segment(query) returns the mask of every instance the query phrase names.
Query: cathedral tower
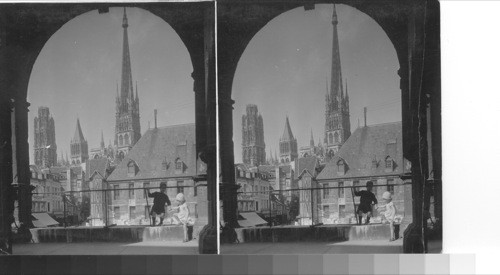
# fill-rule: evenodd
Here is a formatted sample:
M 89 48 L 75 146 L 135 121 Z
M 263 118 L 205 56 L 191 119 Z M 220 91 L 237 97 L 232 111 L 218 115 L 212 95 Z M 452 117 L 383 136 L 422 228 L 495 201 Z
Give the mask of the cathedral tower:
M 242 115 L 242 137 L 243 141 L 242 144 L 243 162 L 248 165 L 253 166 L 257 166 L 263 164 L 265 164 L 266 160 L 265 146 L 264 139 L 264 135 L 263 118 L 258 112 L 257 106 L 252 104 L 246 105 L 246 115 Z
M 295 160 L 298 156 L 297 145 L 297 141 L 294 137 L 290 127 L 288 116 L 286 117 L 285 128 L 282 137 L 281 137 L 279 142 L 280 148 L 280 163 L 288 163 Z
M 88 145 L 83 135 L 80 124 L 79 119 L 77 119 L 77 122 L 75 132 L 70 144 L 71 163 L 72 165 L 77 164 L 85 163 L 88 159 L 89 158 L 88 151 Z
M 38 117 L 35 117 L 34 122 L 34 157 L 35 163 L 38 167 L 43 168 L 48 168 L 52 166 L 57 165 L 57 149 L 55 135 L 55 129 L 54 120 L 51 115 L 48 107 L 39 107 L 38 112 Z
M 141 137 L 139 107 L 139 100 L 137 86 L 135 96 L 134 95 L 132 77 L 130 55 L 128 40 L 128 34 L 127 30 L 128 26 L 128 22 L 125 7 L 122 26 L 123 28 L 123 43 L 122 64 L 121 89 L 119 93 L 117 89 L 116 106 L 115 142 L 114 142 L 117 149 L 117 158 L 122 159 L 129 152 L 132 147 Z
M 347 90 L 347 83 L 345 89 L 346 91 L 344 96 L 344 88 L 342 82 L 342 77 L 341 64 L 339 50 L 339 43 L 337 29 L 338 22 L 335 4 L 333 10 L 332 22 L 333 28 L 332 51 L 332 56 L 331 79 L 330 89 L 328 92 L 328 83 L 327 86 L 326 100 L 325 121 L 325 130 L 324 141 L 326 153 L 329 157 L 333 156 L 336 153 L 351 134 L 350 129 L 349 98 Z

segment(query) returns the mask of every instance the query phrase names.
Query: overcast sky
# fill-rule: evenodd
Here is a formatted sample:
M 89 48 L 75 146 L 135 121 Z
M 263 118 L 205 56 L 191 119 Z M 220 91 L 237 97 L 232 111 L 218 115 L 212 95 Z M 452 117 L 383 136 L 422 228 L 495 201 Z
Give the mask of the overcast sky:
M 34 118 L 38 114 L 38 106 L 48 106 L 55 121 L 56 137 L 59 158 L 61 151 L 69 153 L 70 141 L 75 131 L 77 117 L 79 117 L 84 136 L 88 142 L 89 149 L 99 146 L 102 129 L 106 145 L 114 140 L 115 114 L 115 99 L 117 91 L 117 83 L 121 83 L 121 69 L 123 30 L 122 26 L 123 8 L 110 8 L 109 13 L 100 14 L 95 10 L 81 15 L 68 22 L 51 37 L 42 50 L 33 67 L 28 89 L 28 100 L 31 104 L 29 115 L 29 127 L 30 159 L 33 164 Z M 194 98 L 191 60 L 187 50 L 180 38 L 167 23 L 158 17 L 144 10 L 136 8 L 127 8 L 129 26 L 128 31 L 134 87 L 137 80 L 140 102 L 141 130 L 143 134 L 148 128 L 148 120 L 154 128 L 153 110 L 158 108 L 158 126 L 162 126 L 194 122 Z
M 263 117 L 266 148 L 266 155 L 276 150 L 279 157 L 279 139 L 283 133 L 286 115 L 289 116 L 292 131 L 298 142 L 298 147 L 309 145 L 311 128 L 316 143 L 324 138 L 326 82 L 330 83 L 332 44 L 332 16 L 333 4 L 316 5 L 314 10 L 306 11 L 302 8 L 296 8 L 275 18 L 256 34 L 247 47 L 238 64 L 233 84 L 232 96 L 235 101 L 233 117 L 235 162 L 242 162 L 241 147 L 242 138 L 241 119 L 247 104 L 256 104 Z M 367 15 L 351 7 L 344 5 L 337 5 L 339 39 L 342 74 L 347 81 L 350 100 L 351 132 L 354 132 L 358 125 L 358 118 L 363 126 L 363 106 L 368 108 L 368 125 L 397 121 L 401 121 L 401 100 L 398 71 L 399 67 L 395 49 L 388 37 L 379 25 Z

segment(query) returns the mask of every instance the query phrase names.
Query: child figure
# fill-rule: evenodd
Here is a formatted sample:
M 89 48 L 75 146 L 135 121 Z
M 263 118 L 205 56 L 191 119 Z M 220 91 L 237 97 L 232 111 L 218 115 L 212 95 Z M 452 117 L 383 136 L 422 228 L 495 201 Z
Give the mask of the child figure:
M 170 207 L 171 203 L 168 197 L 165 193 L 166 189 L 166 184 L 161 182 L 160 187 L 160 192 L 155 192 L 151 194 L 148 189 L 148 197 L 154 197 L 152 210 L 150 214 L 152 216 L 153 226 L 157 225 L 156 224 L 156 217 L 160 217 L 160 221 L 159 225 L 162 226 L 165 215 L 165 204 L 169 205 Z
M 358 191 L 354 191 L 354 195 L 356 196 L 360 196 L 360 203 L 357 210 L 358 220 L 358 224 L 362 224 L 362 220 L 363 214 L 366 214 L 366 219 L 365 224 L 368 224 L 372 215 L 372 204 L 376 204 L 378 203 L 376 198 L 374 194 L 371 192 L 373 188 L 373 183 L 372 181 L 368 181 L 366 185 L 367 185 L 367 190 Z
M 385 211 L 382 211 L 381 214 L 383 214 L 386 220 L 389 222 L 390 226 L 390 230 L 391 236 L 390 241 L 395 241 L 394 223 L 396 212 L 395 206 L 394 205 L 392 201 L 392 197 L 390 192 L 387 191 L 383 193 L 383 199 L 386 204 L 384 205 L 379 206 L 376 208 L 381 208 L 385 207 Z
M 171 211 L 178 211 L 172 215 L 174 219 L 178 221 L 179 223 L 183 225 L 184 238 L 183 242 L 187 242 L 189 241 L 188 236 L 188 228 L 187 228 L 189 221 L 189 209 L 186 203 L 183 193 L 178 193 L 176 196 L 176 200 L 178 204 L 178 206 L 174 207 L 171 208 Z

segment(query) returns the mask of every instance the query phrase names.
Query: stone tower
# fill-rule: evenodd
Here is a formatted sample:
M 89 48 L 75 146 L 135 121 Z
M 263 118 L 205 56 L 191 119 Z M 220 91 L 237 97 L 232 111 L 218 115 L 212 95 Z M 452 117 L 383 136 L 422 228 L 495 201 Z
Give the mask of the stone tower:
M 114 142 L 117 149 L 117 157 L 120 161 L 129 152 L 132 147 L 141 137 L 139 106 L 139 100 L 137 86 L 135 96 L 134 95 L 132 77 L 130 55 L 128 40 L 128 34 L 127 30 L 128 26 L 128 22 L 125 7 L 122 26 L 123 28 L 123 43 L 122 64 L 121 89 L 119 93 L 117 86 L 116 107 L 115 142 Z
M 290 126 L 288 116 L 286 117 L 285 128 L 282 137 L 281 137 L 279 142 L 280 148 L 280 163 L 288 163 L 295 160 L 298 156 L 297 145 L 297 141 L 294 137 Z
M 77 119 L 77 122 L 75 132 L 70 144 L 71 163 L 72 165 L 84 163 L 88 160 L 89 157 L 88 152 L 88 145 L 83 135 L 80 124 L 79 119 Z
M 344 142 L 348 139 L 351 134 L 350 129 L 349 98 L 346 84 L 346 91 L 344 97 L 344 88 L 342 82 L 342 77 L 341 64 L 339 50 L 339 43 L 337 29 L 338 22 L 335 4 L 333 10 L 332 23 L 333 27 L 332 56 L 331 81 L 329 92 L 327 83 L 325 119 L 325 128 L 324 143 L 327 156 L 332 157 L 340 148 Z
M 264 139 L 264 135 L 263 118 L 258 112 L 257 106 L 252 104 L 246 105 L 246 115 L 242 115 L 242 136 L 243 140 L 242 144 L 243 162 L 248 165 L 253 166 L 257 166 L 263 164 L 265 164 L 266 160 L 265 146 Z
M 55 135 L 55 126 L 53 117 L 50 114 L 49 107 L 39 107 L 38 112 L 38 117 L 35 117 L 34 122 L 34 157 L 35 163 L 38 167 L 43 168 L 47 168 L 52 166 L 57 165 L 57 149 Z

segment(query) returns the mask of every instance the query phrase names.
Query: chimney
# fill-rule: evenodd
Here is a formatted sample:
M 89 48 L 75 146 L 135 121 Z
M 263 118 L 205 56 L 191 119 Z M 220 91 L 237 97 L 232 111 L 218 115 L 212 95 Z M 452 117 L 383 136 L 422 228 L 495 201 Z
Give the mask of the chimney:
M 368 126 L 367 125 L 367 107 L 364 107 L 364 127 Z
M 154 124 L 156 130 L 157 128 L 157 109 L 154 109 L 154 122 L 155 120 Z

